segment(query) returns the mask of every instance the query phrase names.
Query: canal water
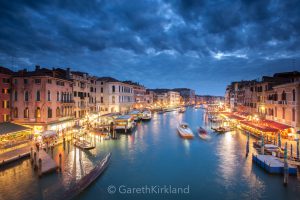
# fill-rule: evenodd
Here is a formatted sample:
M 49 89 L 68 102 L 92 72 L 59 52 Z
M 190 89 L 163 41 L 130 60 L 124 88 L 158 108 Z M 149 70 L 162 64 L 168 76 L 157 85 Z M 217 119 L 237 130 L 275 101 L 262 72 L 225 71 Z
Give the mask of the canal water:
M 300 181 L 295 177 L 289 177 L 289 183 L 287 187 L 283 187 L 283 177 L 279 175 L 270 175 L 252 163 L 251 156 L 255 151 L 252 147 L 253 138 L 250 138 L 251 146 L 249 158 L 245 158 L 246 146 L 246 135 L 238 130 L 221 135 L 211 132 L 212 139 L 208 141 L 201 140 L 196 133 L 197 127 L 201 126 L 209 129 L 212 125 L 208 123 L 207 117 L 203 110 L 190 108 L 184 113 L 171 112 L 162 114 L 154 114 L 152 121 L 139 123 L 135 132 L 130 135 L 119 135 L 118 140 L 101 140 L 97 137 L 92 138 L 96 143 L 96 148 L 87 153 L 71 146 L 64 149 L 62 144 L 55 149 L 54 158 L 58 163 L 58 152 L 63 154 L 63 174 L 51 174 L 38 178 L 32 168 L 29 160 L 24 160 L 2 169 L 0 173 L 0 200 L 9 200 L 61 199 L 63 191 L 91 170 L 95 163 L 99 162 L 108 152 L 112 153 L 111 162 L 104 174 L 75 199 L 85 200 L 136 199 L 234 199 L 270 199 L 274 200 L 291 199 L 300 199 Z M 195 138 L 191 140 L 185 140 L 179 137 L 176 130 L 177 124 L 182 121 L 188 122 L 195 133 Z M 144 189 L 144 194 L 136 194 Z M 174 194 L 177 190 L 181 194 Z

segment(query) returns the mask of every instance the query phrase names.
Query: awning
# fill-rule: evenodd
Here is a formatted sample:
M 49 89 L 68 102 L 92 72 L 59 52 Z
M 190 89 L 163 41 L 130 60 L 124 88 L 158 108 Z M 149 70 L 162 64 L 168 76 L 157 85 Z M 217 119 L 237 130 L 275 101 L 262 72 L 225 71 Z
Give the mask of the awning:
M 261 124 L 254 124 L 253 122 L 247 121 L 241 121 L 240 123 L 244 125 L 248 126 L 254 129 L 257 129 L 258 131 L 265 132 L 274 132 L 274 133 L 278 132 L 278 129 L 277 129 L 270 127 L 265 126 Z
M 246 119 L 245 118 L 232 114 L 228 113 L 226 113 L 222 114 L 231 119 L 233 119 L 241 121 Z
M 49 138 L 47 137 L 57 136 L 57 133 L 55 131 L 51 130 L 48 130 L 41 133 L 41 134 L 43 138 Z
M 264 124 L 273 128 L 280 129 L 278 130 L 283 130 L 288 129 L 293 127 L 283 124 L 273 121 L 269 120 L 263 120 L 262 124 L 263 122 Z
M 31 129 L 31 128 L 17 124 L 8 122 L 2 122 L 4 123 L 0 123 L 0 135 L 3 135 L 17 132 L 24 131 L 30 131 Z

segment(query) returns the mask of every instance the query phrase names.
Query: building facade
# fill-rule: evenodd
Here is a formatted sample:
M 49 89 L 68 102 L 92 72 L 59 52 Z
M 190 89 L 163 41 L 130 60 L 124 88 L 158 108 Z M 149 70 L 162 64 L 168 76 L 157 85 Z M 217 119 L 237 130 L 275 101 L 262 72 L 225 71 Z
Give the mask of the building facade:
M 22 70 L 14 74 L 12 81 L 12 119 L 13 121 L 33 127 L 35 132 L 41 132 L 45 130 L 55 130 L 62 133 L 73 126 L 74 106 L 72 91 L 72 81 L 70 78 L 70 74 L 69 70 L 55 69 L 50 70 L 36 66 L 35 71 Z
M 0 109 L 0 122 L 6 122 L 11 120 L 11 79 L 13 72 L 10 70 L 6 68 L 0 66 L 0 98 L 1 102 Z
M 103 94 L 103 95 L 100 94 L 100 102 L 104 102 L 103 103 L 100 107 L 100 112 L 105 113 L 114 113 L 116 112 L 125 113 L 129 111 L 133 108 L 134 102 L 134 90 L 132 85 L 130 84 L 119 81 L 110 77 L 101 77 L 103 78 L 98 78 L 97 83 L 97 87 L 96 89 L 101 91 L 99 92 Z M 102 96 L 103 98 L 102 100 L 101 98 Z

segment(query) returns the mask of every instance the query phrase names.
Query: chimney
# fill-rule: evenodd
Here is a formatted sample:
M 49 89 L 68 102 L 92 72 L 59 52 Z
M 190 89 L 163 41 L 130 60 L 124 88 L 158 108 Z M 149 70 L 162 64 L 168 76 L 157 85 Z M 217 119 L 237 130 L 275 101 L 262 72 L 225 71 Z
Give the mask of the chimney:
M 40 66 L 38 65 L 35 66 L 35 71 L 36 71 L 40 70 Z

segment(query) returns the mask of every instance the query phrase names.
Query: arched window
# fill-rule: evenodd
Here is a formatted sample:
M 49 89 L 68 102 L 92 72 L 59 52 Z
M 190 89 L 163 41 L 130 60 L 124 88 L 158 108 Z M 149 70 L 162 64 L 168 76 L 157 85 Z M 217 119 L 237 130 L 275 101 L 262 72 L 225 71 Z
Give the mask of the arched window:
M 40 101 L 40 92 L 39 89 L 36 93 L 36 101 Z
M 56 117 L 60 117 L 60 109 L 61 108 L 57 107 L 56 112 Z
M 114 105 L 115 101 L 115 96 L 112 96 L 112 102 Z
M 24 99 L 27 103 L 29 100 L 29 95 L 28 91 L 25 91 L 24 95 Z
M 293 101 L 296 101 L 296 93 L 294 88 L 292 92 L 293 94 Z
M 27 106 L 24 110 L 24 118 L 29 118 L 29 110 Z
M 51 94 L 50 90 L 48 90 L 47 97 L 48 101 L 51 101 Z
M 292 110 L 292 121 L 295 121 L 296 116 L 296 112 L 294 107 Z
M 13 114 L 14 118 L 18 118 L 18 108 L 14 108 Z
M 49 106 L 48 109 L 48 118 L 52 118 L 52 110 Z
M 35 116 L 36 118 L 40 118 L 41 116 L 41 111 L 40 107 L 37 107 L 36 109 Z
M 115 92 L 115 86 L 113 84 L 112 88 L 112 92 Z

